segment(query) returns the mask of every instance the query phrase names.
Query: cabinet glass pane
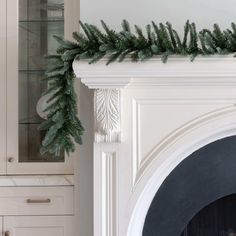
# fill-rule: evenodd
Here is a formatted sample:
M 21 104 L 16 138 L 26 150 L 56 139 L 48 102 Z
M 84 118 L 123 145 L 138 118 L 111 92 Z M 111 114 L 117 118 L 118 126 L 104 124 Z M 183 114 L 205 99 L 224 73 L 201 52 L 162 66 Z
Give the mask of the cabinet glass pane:
M 64 0 L 19 0 L 20 3 L 19 8 L 19 20 L 22 21 L 63 21 L 64 19 Z
M 59 158 L 54 158 L 49 155 L 40 155 L 40 145 L 44 136 L 44 132 L 38 131 L 37 127 L 43 120 L 37 112 L 36 107 L 40 96 L 47 86 L 47 82 L 42 82 L 46 67 L 45 55 L 55 53 L 57 46 L 57 42 L 53 39 L 53 35 L 64 35 L 64 7 L 63 0 L 19 0 L 19 162 L 59 162 L 64 161 L 64 154 Z

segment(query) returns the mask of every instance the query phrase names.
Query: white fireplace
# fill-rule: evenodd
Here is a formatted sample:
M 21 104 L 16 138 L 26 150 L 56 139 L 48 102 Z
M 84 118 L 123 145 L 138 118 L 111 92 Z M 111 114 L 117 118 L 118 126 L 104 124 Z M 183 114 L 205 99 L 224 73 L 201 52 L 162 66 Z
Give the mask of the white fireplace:
M 186 58 L 174 57 L 169 59 L 168 64 L 163 64 L 159 58 L 140 63 L 132 63 L 128 61 L 121 63 L 116 63 L 106 66 L 104 60 L 90 66 L 87 61 L 74 61 L 74 70 L 76 75 L 85 85 L 94 90 L 94 236 L 141 236 L 146 216 L 152 201 L 164 181 L 183 160 L 195 151 L 208 144 L 228 136 L 236 135 L 236 59 L 231 56 L 225 57 L 199 57 L 192 63 Z

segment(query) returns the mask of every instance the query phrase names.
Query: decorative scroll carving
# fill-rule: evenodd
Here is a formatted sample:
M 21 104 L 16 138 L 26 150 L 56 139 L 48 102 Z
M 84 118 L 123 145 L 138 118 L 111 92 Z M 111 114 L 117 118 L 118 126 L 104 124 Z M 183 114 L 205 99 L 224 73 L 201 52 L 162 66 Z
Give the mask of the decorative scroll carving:
M 120 90 L 116 89 L 96 89 L 95 92 L 94 96 L 95 102 L 94 107 L 95 105 L 95 141 L 98 142 L 119 142 L 120 140 Z

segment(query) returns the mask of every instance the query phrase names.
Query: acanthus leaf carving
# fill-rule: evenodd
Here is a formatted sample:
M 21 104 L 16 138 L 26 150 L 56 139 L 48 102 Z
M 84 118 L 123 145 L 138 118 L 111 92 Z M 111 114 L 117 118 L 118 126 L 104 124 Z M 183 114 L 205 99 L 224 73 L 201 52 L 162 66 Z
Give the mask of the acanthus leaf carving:
M 95 92 L 94 96 L 95 102 L 95 141 L 98 142 L 119 142 L 120 140 L 120 90 L 116 89 L 96 89 Z

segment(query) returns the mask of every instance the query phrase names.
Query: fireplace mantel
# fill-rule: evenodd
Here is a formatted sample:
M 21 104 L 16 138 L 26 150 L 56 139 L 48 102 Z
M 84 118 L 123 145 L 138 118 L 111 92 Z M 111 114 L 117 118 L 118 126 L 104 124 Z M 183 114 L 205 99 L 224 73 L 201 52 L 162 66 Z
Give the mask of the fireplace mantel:
M 128 85 L 144 86 L 145 84 L 150 85 L 182 85 L 214 85 L 212 86 L 220 85 L 235 85 L 236 81 L 235 77 L 236 73 L 236 59 L 231 55 L 229 56 L 201 57 L 197 57 L 194 62 L 190 62 L 189 58 L 185 57 L 173 57 L 169 58 L 168 62 L 164 64 L 160 59 L 151 59 L 147 61 L 134 63 L 127 60 L 121 63 L 116 62 L 106 66 L 106 59 L 103 59 L 96 63 L 91 65 L 88 60 L 79 61 L 75 61 L 73 65 L 74 71 L 77 77 L 82 79 L 80 81 L 91 89 L 118 89 L 126 87 Z
M 182 57 L 171 57 L 165 65 L 158 58 L 143 62 L 133 63 L 127 60 L 121 63 L 116 63 L 106 66 L 104 59 L 90 66 L 87 61 L 75 61 L 73 65 L 76 76 L 89 88 L 94 90 L 94 118 L 95 122 L 94 157 L 94 236 L 141 236 L 145 218 L 149 207 L 155 194 L 165 179 L 177 165 L 193 152 L 213 141 L 236 134 L 236 59 L 232 56 L 200 57 L 196 58 L 194 62 L 190 62 L 188 58 Z

